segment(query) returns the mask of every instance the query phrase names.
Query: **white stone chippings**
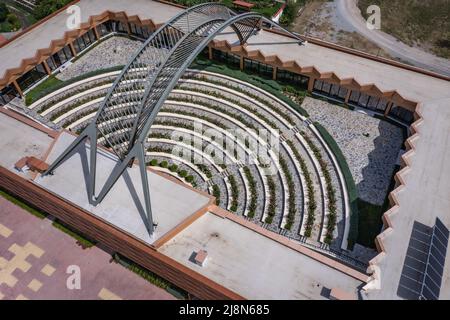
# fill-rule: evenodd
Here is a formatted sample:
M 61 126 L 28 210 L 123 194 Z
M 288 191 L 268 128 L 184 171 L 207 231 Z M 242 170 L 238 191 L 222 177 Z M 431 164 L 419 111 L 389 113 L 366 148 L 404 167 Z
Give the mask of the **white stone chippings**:
M 111 37 L 100 43 L 82 56 L 78 60 L 57 76 L 58 79 L 65 81 L 70 79 L 93 71 L 110 68 L 121 65 L 126 65 L 131 56 L 142 46 L 142 42 L 124 37 Z
M 302 105 L 309 113 L 313 121 L 317 121 L 325 127 L 333 137 L 341 149 L 346 159 L 358 189 L 360 198 L 368 202 L 378 205 L 382 205 L 386 196 L 396 162 L 398 153 L 403 143 L 402 129 L 387 122 L 316 99 L 307 97 Z

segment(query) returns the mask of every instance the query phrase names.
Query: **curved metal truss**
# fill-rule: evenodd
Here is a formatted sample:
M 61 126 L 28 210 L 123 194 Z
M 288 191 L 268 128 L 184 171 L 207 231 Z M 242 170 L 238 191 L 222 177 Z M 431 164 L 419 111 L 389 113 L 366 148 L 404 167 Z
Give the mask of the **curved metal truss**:
M 94 206 L 101 202 L 128 166 L 131 166 L 135 159 L 139 160 L 145 203 L 147 221 L 143 221 L 151 235 L 154 229 L 145 159 L 145 142 L 155 118 L 167 97 L 185 71 L 198 55 L 215 37 L 223 32 L 234 32 L 239 40 L 239 45 L 244 45 L 251 36 L 261 29 L 263 23 L 287 33 L 296 39 L 294 43 L 302 44 L 303 40 L 283 29 L 275 23 L 256 13 L 246 13 L 238 15 L 225 6 L 217 3 L 207 3 L 192 7 L 180 13 L 165 24 L 152 35 L 136 53 L 113 84 L 94 119 L 68 148 L 56 159 L 45 174 L 51 174 L 71 153 L 78 145 L 88 139 L 90 140 L 89 200 Z M 111 149 L 118 157 L 117 163 L 98 196 L 95 195 L 95 189 L 97 142 L 100 138 L 104 141 L 105 146 Z

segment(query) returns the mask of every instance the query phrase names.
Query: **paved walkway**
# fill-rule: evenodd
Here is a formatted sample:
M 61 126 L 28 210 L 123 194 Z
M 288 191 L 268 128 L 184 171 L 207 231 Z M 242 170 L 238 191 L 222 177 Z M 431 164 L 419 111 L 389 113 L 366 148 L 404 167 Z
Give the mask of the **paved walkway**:
M 448 59 L 441 58 L 417 48 L 411 47 L 403 43 L 392 36 L 385 33 L 379 30 L 369 30 L 366 25 L 366 22 L 361 15 L 355 0 L 335 0 L 338 15 L 354 27 L 358 33 L 362 35 L 387 51 L 391 55 L 408 62 L 416 66 L 446 75 L 450 75 L 450 63 Z
M 89 300 L 100 299 L 106 300 L 113 299 L 174 299 L 174 297 L 164 290 L 155 286 L 123 267 L 115 263 L 110 263 L 111 256 L 107 253 L 96 247 L 83 250 L 74 239 L 53 227 L 48 219 L 41 220 L 6 200 L 0 196 L 0 299 L 12 300 L 17 299 L 85 299 Z M 77 281 L 73 281 L 73 273 L 67 273 L 68 270 L 76 270 L 78 266 L 80 273 L 80 289 L 68 289 L 67 283 L 75 286 Z

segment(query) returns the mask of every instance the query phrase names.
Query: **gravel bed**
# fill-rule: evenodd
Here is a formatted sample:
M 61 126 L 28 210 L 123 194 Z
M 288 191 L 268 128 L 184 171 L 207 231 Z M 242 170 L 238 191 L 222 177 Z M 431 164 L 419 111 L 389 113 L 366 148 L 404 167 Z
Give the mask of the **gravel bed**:
M 340 241 L 344 233 L 344 224 L 345 220 L 344 211 L 344 204 L 343 200 L 342 191 L 336 169 L 334 166 L 332 161 L 325 149 L 317 138 L 313 134 L 310 130 L 308 134 L 320 151 L 323 159 L 327 165 L 327 169 L 330 174 L 332 186 L 333 186 L 335 190 L 336 206 L 337 210 L 336 211 L 337 214 L 336 219 L 336 226 L 333 235 L 334 240 L 331 245 L 332 247 L 336 248 L 340 248 Z M 324 220 L 320 222 L 325 221 L 325 227 L 327 226 L 327 222 Z M 326 184 L 324 187 L 326 193 Z
M 90 72 L 122 65 L 126 65 L 131 57 L 142 45 L 142 41 L 133 40 L 125 37 L 113 36 L 101 42 L 83 55 L 77 60 L 69 66 L 62 72 L 57 75 L 58 79 L 65 81 L 80 75 Z
M 238 187 L 238 204 L 237 209 L 234 213 L 241 216 L 243 215 L 246 207 L 247 201 L 246 190 L 242 176 L 239 171 L 239 169 L 237 165 L 228 165 L 227 168 L 227 172 L 234 177 Z M 230 203 L 231 201 L 231 194 L 229 195 Z M 230 193 L 232 192 L 230 188 Z
M 291 230 L 286 230 L 286 235 L 292 238 L 299 238 L 299 233 L 301 226 L 302 218 L 304 213 L 303 210 L 303 201 L 304 197 L 303 190 L 301 186 L 300 176 L 297 173 L 295 166 L 286 150 L 282 147 L 280 150 L 280 155 L 286 162 L 293 181 L 293 186 L 292 186 L 295 190 L 295 203 L 296 213 L 294 218 L 294 222 L 292 225 Z M 289 195 L 289 190 L 285 190 L 286 197 Z M 286 210 L 285 214 L 289 213 Z M 289 186 L 286 187 L 289 188 Z
M 353 111 L 319 100 L 306 97 L 302 106 L 310 113 L 312 121 L 317 121 L 323 125 L 335 139 L 346 158 L 358 189 L 360 198 L 373 204 L 382 205 L 385 199 L 391 179 L 403 141 L 402 130 L 396 126 L 389 123 L 358 112 Z

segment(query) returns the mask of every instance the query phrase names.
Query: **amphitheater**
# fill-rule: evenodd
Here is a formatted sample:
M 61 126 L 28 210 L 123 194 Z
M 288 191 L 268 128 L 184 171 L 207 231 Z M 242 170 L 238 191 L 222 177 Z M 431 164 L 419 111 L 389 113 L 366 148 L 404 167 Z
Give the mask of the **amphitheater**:
M 392 226 L 392 219 L 402 214 L 397 192 L 414 198 L 422 183 L 411 182 L 418 190 L 405 190 L 405 173 L 411 171 L 409 156 L 414 152 L 419 128 L 425 126 L 426 117 L 448 133 L 449 111 L 441 108 L 448 106 L 449 78 L 344 50 L 313 39 L 297 50 L 308 58 L 308 50 L 324 51 L 318 68 L 280 61 L 277 50 L 288 50 L 278 34 L 262 30 L 258 36 L 274 42 L 272 46 L 262 46 L 255 54 L 251 47 L 258 47 L 258 40 L 250 40 L 245 48 L 229 48 L 229 34 L 213 41 L 181 77 L 156 117 L 145 144 L 145 160 L 150 172 L 164 178 L 159 184 L 174 183 L 204 199 L 203 207 L 184 213 L 187 220 L 171 221 L 166 233 L 155 241 L 141 237 L 156 253 L 173 260 L 177 271 L 157 270 L 149 263 L 143 265 L 201 298 L 231 298 L 308 299 L 353 297 L 361 299 L 404 298 L 398 288 L 413 220 L 432 225 L 436 216 L 449 226 L 448 195 L 443 195 L 431 208 L 422 201 L 418 214 L 413 213 L 397 228 Z M 45 152 L 34 154 L 48 162 L 67 137 L 81 133 L 93 119 L 112 86 L 131 56 L 160 24 L 182 9 L 162 1 L 136 0 L 126 9 L 120 1 L 80 1 L 73 2 L 92 15 L 79 29 L 62 37 L 52 26 L 62 22 L 66 12 L 62 10 L 37 27 L 10 41 L 1 49 L 3 78 L 2 101 L 5 105 L 2 117 L 11 117 L 53 137 Z M 364 240 L 366 215 L 358 214 L 358 202 L 369 206 L 390 209 L 383 217 L 384 226 L 369 232 L 380 233 L 371 249 Z M 86 209 L 90 208 L 70 198 L 71 191 L 63 192 L 47 178 L 18 174 L 38 186 Z M 439 194 L 448 190 L 448 151 L 439 168 L 417 168 L 430 170 L 439 180 Z M 9 54 L 16 44 L 34 46 L 36 53 L 30 65 L 24 58 L 16 71 L 20 57 Z M 191 250 L 180 250 L 184 247 L 206 249 L 210 257 L 207 265 L 201 268 L 190 261 Z M 126 95 L 144 91 L 142 70 L 135 69 Z M 118 123 L 117 130 L 97 140 L 107 153 L 110 142 L 124 134 Z M 36 32 L 51 41 L 51 48 L 25 40 Z M 450 285 L 447 261 L 442 281 L 441 298 L 450 298 L 444 289 Z M 446 151 L 446 139 L 440 139 L 428 147 Z M 348 64 L 366 68 L 376 67 L 381 71 L 368 74 Z M 18 158 L 29 155 L 20 150 L 7 149 Z M 407 85 L 408 77 L 415 77 L 415 89 Z M 129 117 L 124 111 L 116 120 L 126 122 Z M 7 169 L 12 170 L 10 159 L 0 162 Z M 426 184 L 425 196 L 437 187 Z M 427 108 L 422 99 L 426 94 L 431 102 Z M 435 132 L 422 129 L 429 139 Z M 428 210 L 436 210 L 431 216 L 423 217 Z M 161 230 L 165 228 L 166 218 L 161 218 Z M 260 132 L 268 132 L 271 139 L 261 136 Z M 383 67 L 392 77 L 383 77 Z M 200 276 L 192 276 L 187 269 L 197 272 Z M 173 197 L 182 196 L 173 188 Z M 376 288 L 381 276 L 383 287 Z M 117 226 L 128 234 L 132 231 Z M 443 119 L 436 115 L 438 107 Z M 126 256 L 129 248 L 121 249 Z

